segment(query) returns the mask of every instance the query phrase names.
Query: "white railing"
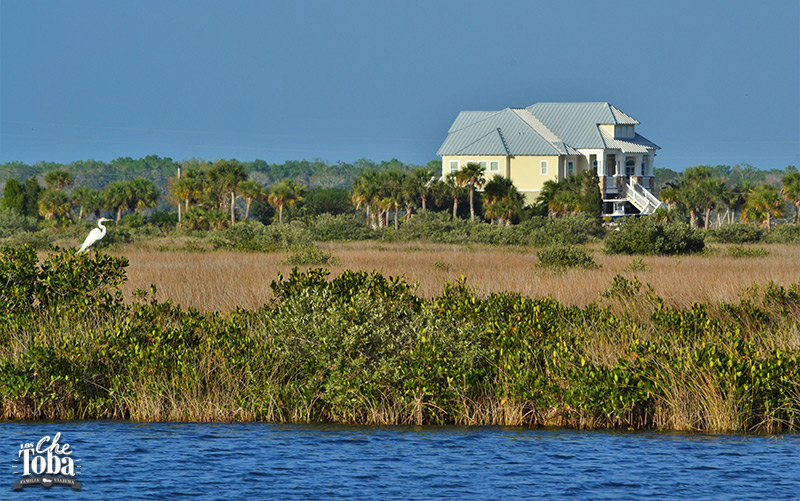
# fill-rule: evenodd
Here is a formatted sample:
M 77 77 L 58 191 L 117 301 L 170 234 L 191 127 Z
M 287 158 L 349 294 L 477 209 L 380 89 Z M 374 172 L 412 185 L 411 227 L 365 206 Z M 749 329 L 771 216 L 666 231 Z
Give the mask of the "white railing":
M 641 214 L 651 214 L 660 208 L 664 208 L 667 206 L 649 191 L 633 180 L 630 180 L 627 186 L 626 195 L 627 199 L 635 206 L 638 208 Z

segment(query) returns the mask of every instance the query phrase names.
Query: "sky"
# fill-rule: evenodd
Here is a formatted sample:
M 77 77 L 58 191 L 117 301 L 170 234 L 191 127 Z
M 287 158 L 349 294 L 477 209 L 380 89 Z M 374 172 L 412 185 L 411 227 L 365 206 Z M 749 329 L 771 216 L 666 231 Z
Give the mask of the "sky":
M 241 161 L 261 159 L 271 163 L 305 159 L 350 162 L 363 158 L 424 164 L 433 159 L 458 111 L 525 107 L 538 102 L 608 102 L 640 121 L 636 131 L 660 146 L 654 166 L 680 171 L 692 165 L 749 164 L 765 170 L 800 164 L 800 0 L 728 1 L 601 1 L 419 1 L 71 0 L 0 0 L 0 162 L 68 162 L 91 159 L 107 162 L 119 157 L 138 158 L 153 154 L 178 160 L 234 158 Z

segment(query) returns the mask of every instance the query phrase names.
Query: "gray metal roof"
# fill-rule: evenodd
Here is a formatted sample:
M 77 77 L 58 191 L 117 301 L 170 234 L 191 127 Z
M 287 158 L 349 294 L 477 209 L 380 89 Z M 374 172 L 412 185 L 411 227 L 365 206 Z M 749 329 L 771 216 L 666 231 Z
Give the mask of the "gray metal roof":
M 645 152 L 658 146 L 639 135 L 628 140 L 615 139 L 600 128 L 599 124 L 627 125 L 638 124 L 637 120 L 608 103 L 598 102 L 594 103 L 538 103 L 523 109 L 506 109 L 499 111 L 462 111 L 453 123 L 444 142 L 437 155 L 577 155 L 579 148 L 618 148 L 625 152 Z
M 638 134 L 633 138 L 620 139 L 616 138 L 611 134 L 606 131 L 601 129 L 601 134 L 607 149 L 619 149 L 624 153 L 646 153 L 652 149 L 660 149 L 659 147 L 650 141 Z
M 460 113 L 450 132 L 438 152 L 439 155 L 556 155 L 560 153 L 556 147 L 540 135 L 513 110 L 507 108 L 499 112 L 490 113 L 484 112 L 464 112 Z

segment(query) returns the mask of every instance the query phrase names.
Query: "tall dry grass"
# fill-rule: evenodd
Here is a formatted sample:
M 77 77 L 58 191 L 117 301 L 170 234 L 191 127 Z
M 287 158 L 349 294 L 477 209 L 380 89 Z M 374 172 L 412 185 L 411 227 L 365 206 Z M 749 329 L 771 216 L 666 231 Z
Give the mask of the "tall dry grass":
M 462 274 L 468 284 L 486 293 L 512 291 L 531 297 L 551 297 L 565 304 L 583 306 L 597 300 L 616 274 L 637 278 L 648 285 L 671 306 L 686 306 L 694 302 L 738 302 L 740 291 L 754 284 L 772 281 L 784 286 L 800 281 L 800 246 L 760 245 L 770 253 L 767 257 L 733 258 L 722 252 L 710 255 L 678 256 L 649 256 L 641 258 L 645 269 L 631 272 L 632 256 L 603 254 L 598 247 L 593 248 L 595 260 L 601 267 L 589 270 L 569 270 L 558 273 L 536 268 L 535 248 L 444 245 L 423 243 L 396 243 L 357 242 L 321 245 L 338 259 L 337 264 L 328 267 L 335 276 L 345 270 L 376 270 L 386 275 L 405 277 L 410 282 L 419 282 L 418 293 L 427 298 L 439 295 L 445 282 L 456 282 Z M 149 289 L 151 283 L 157 286 L 159 300 L 170 299 L 184 306 L 191 306 L 203 311 L 258 308 L 271 298 L 269 283 L 280 273 L 287 275 L 291 267 L 283 263 L 287 253 L 197 252 L 161 252 L 153 248 L 127 246 L 114 253 L 129 258 L 128 281 L 123 290 L 129 298 L 135 288 Z

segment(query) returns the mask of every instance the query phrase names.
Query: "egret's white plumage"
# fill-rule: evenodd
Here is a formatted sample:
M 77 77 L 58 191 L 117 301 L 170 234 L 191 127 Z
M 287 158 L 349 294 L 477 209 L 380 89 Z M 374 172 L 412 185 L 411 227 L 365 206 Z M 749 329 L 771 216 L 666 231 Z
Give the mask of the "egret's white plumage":
M 105 218 L 101 217 L 98 221 L 98 228 L 92 229 L 81 246 L 77 253 L 80 253 L 85 251 L 91 246 L 95 243 L 103 238 L 106 234 L 106 227 L 101 223 L 112 220 Z

